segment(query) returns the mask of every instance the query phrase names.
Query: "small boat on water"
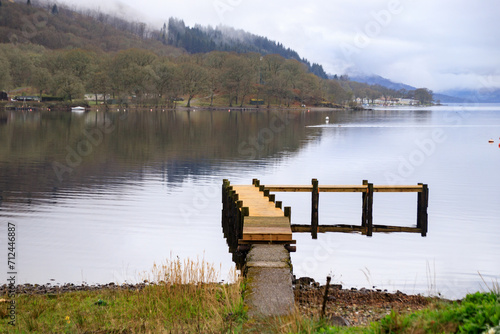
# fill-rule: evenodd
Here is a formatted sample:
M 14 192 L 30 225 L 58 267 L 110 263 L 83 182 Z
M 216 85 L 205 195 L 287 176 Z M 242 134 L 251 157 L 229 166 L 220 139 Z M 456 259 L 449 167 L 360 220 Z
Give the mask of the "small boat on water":
M 85 110 L 85 107 L 78 106 L 76 107 L 72 107 L 71 110 L 73 112 L 81 113 L 85 112 L 86 108 Z

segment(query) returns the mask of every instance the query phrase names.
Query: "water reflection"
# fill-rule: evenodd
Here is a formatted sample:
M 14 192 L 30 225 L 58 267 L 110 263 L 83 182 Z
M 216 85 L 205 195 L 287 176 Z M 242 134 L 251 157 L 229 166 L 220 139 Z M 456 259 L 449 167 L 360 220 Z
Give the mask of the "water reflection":
M 162 175 L 169 186 L 175 187 L 188 177 L 197 177 L 211 174 L 229 161 L 234 163 L 242 162 L 256 166 L 266 165 L 272 159 L 298 151 L 306 134 L 305 125 L 316 124 L 321 115 L 299 111 L 233 111 L 229 113 L 218 111 L 188 111 L 109 113 L 94 112 L 83 114 L 44 112 L 3 112 L 0 117 L 5 120 L 0 126 L 0 162 L 1 166 L 0 187 L 4 201 L 10 201 L 16 192 L 26 198 L 49 195 L 57 198 L 57 191 L 64 188 L 100 186 L 122 181 L 122 177 L 138 180 L 144 177 L 144 170 Z
M 500 246 L 498 224 L 500 195 L 498 191 L 500 158 L 498 146 L 489 144 L 487 139 L 500 137 L 500 108 L 482 110 L 477 108 L 468 114 L 456 109 L 336 111 L 278 110 L 217 111 L 199 110 L 70 113 L 0 111 L 0 235 L 4 235 L 5 222 L 17 223 L 20 233 L 20 282 L 45 283 L 52 278 L 60 282 L 99 282 L 132 280 L 168 256 L 192 257 L 203 256 L 208 262 L 221 263 L 225 273 L 233 265 L 221 227 L 221 182 L 225 177 L 235 184 L 249 184 L 254 176 L 266 184 L 309 184 L 312 178 L 319 178 L 320 184 L 358 184 L 364 179 L 377 184 L 388 184 L 387 175 L 398 174 L 402 159 L 408 161 L 419 148 L 416 142 L 432 138 L 433 131 L 441 129 L 446 138 L 402 179 L 406 184 L 427 183 L 431 190 L 429 213 L 429 233 L 426 239 L 416 235 L 376 235 L 371 239 L 357 235 L 321 234 L 315 242 L 307 235 L 297 234 L 297 252 L 291 256 L 296 274 L 321 278 L 332 272 L 348 286 L 366 286 L 364 271 L 368 267 L 375 285 L 412 292 L 426 292 L 426 264 L 435 265 L 436 285 L 451 284 L 450 291 L 463 294 L 466 289 L 476 289 L 481 282 L 477 270 L 487 279 L 498 277 Z M 373 221 L 381 224 L 410 226 L 415 224 L 415 197 L 376 196 Z M 360 222 L 360 197 L 321 194 L 320 224 Z M 276 198 L 292 208 L 292 223 L 298 224 L 310 222 L 310 196 L 279 194 Z

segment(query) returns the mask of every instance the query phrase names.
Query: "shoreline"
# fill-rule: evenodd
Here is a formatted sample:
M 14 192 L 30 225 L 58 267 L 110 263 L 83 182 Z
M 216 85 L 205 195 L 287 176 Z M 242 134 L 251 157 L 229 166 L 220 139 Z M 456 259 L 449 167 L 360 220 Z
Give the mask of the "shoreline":
M 426 308 L 433 302 L 439 301 L 448 303 L 453 301 L 438 297 L 420 295 L 410 295 L 400 291 L 390 292 L 386 290 L 361 288 L 345 288 L 340 284 L 331 284 L 329 288 L 326 306 L 325 315 L 332 325 L 343 326 L 366 326 L 373 322 L 378 321 L 391 313 L 392 310 L 402 313 L 411 313 Z M 295 280 L 293 285 L 295 298 L 295 304 L 302 316 L 307 317 L 320 317 L 323 303 L 326 285 L 322 285 L 310 278 L 304 277 Z
M 339 284 L 333 284 L 329 286 L 325 315 L 333 325 L 342 326 L 367 326 L 372 322 L 377 321 L 390 314 L 392 310 L 403 313 L 409 313 L 424 309 L 433 302 L 439 301 L 447 303 L 453 301 L 438 297 L 418 295 L 409 295 L 400 291 L 390 292 L 364 288 L 359 289 L 353 288 L 345 288 Z M 37 284 L 27 284 L 16 285 L 15 290 L 16 295 L 43 295 L 50 299 L 63 294 L 85 292 L 114 292 L 118 293 L 127 291 L 138 292 L 150 286 L 158 286 L 162 284 L 145 282 L 135 284 L 119 284 L 113 283 L 89 285 L 84 284 L 78 285 L 67 283 L 63 285 L 47 283 L 43 285 Z M 293 291 L 296 309 L 304 318 L 316 318 L 320 316 L 324 298 L 325 286 L 306 276 L 293 281 Z M 9 288 L 8 284 L 2 284 L 0 288 L 0 298 L 6 298 Z M 222 285 L 227 283 L 220 282 L 212 284 Z

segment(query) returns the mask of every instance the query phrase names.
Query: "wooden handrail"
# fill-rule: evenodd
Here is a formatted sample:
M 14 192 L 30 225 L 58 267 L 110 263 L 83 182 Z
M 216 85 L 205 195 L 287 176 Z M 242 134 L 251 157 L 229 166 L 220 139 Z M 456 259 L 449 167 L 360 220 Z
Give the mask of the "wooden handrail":
M 374 185 L 366 180 L 360 185 L 319 185 L 318 179 L 312 179 L 312 185 L 262 185 L 258 179 L 253 179 L 252 183 L 262 191 L 266 193 L 273 192 L 310 192 L 312 196 L 311 223 L 308 227 L 301 225 L 294 225 L 294 231 L 300 232 L 309 231 L 312 235 L 313 239 L 317 239 L 317 233 L 327 231 L 360 231 L 370 237 L 373 232 L 389 232 L 393 231 L 406 232 L 420 232 L 422 236 L 426 236 L 428 229 L 428 215 L 427 211 L 429 202 L 429 190 L 428 185 L 421 183 L 414 185 Z M 375 225 L 373 223 L 373 198 L 375 192 L 387 192 L 407 193 L 412 192 L 417 193 L 417 218 L 416 227 L 406 227 Z M 319 225 L 319 192 L 355 192 L 362 193 L 362 211 L 361 226 L 354 227 L 341 225 L 323 226 Z
M 423 185 L 373 185 L 373 192 L 422 192 L 423 188 Z M 318 192 L 366 192 L 369 186 L 365 185 L 322 185 L 318 187 Z M 263 189 L 275 192 L 310 192 L 314 189 L 312 185 L 265 185 Z

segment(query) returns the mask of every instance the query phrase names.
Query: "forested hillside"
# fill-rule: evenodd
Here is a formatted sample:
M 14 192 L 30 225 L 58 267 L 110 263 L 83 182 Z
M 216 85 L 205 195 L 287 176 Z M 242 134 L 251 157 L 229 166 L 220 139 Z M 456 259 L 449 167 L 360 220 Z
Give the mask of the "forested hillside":
M 268 38 L 259 36 L 240 30 L 228 27 L 203 27 L 198 25 L 193 28 L 186 27 L 183 21 L 170 17 L 168 25 L 164 25 L 160 33 L 160 38 L 164 44 L 185 48 L 190 53 L 204 53 L 214 51 L 222 51 L 242 53 L 256 52 L 264 55 L 271 54 L 277 54 L 287 59 L 294 59 L 303 63 L 307 66 L 310 72 L 326 80 L 328 77 L 322 66 L 315 63 L 311 64 L 308 60 L 299 56 L 297 52 L 289 48 L 285 48 L 281 43 L 269 40 Z
M 186 28 L 183 35 L 172 27 L 169 32 L 166 26 L 156 32 L 140 22 L 130 22 L 96 11 L 76 12 L 60 6 L 8 2 L 0 0 L 0 91 L 7 91 L 17 95 L 23 93 L 57 96 L 67 100 L 82 99 L 85 93 L 109 98 L 105 102 L 171 106 L 174 102 L 184 98 L 188 107 L 196 97 L 198 105 L 240 105 L 249 104 L 250 100 L 267 105 L 311 105 L 354 104 L 353 100 L 357 97 L 369 99 L 410 96 L 412 92 L 399 92 L 376 85 L 371 85 L 350 81 L 347 76 L 336 77 L 332 80 L 325 79 L 310 72 L 323 72 L 321 65 L 311 64 L 299 57 L 295 52 L 267 39 L 231 30 L 232 39 L 222 37 L 220 30 L 193 28 Z M 171 19 L 169 25 L 182 25 L 182 21 Z M 254 38 L 254 44 L 245 44 L 243 40 Z M 197 45 L 202 49 L 185 51 Z M 226 50 L 206 52 L 212 48 Z M 241 33 L 241 37 L 234 37 L 237 33 Z
M 163 45 L 160 41 L 150 38 L 140 38 L 141 32 L 146 33 L 145 25 L 141 23 L 128 23 L 119 19 L 113 19 L 108 15 L 96 12 L 78 13 L 61 6 L 53 5 L 39 6 L 8 2 L 4 0 L 0 8 L 0 43 L 24 44 L 28 43 L 40 45 L 50 49 L 62 49 L 79 48 L 96 51 L 117 51 L 127 49 L 132 47 L 148 49 L 163 54 L 181 54 L 181 50 Z M 94 19 L 93 14 L 99 17 Z M 110 24 L 112 20 L 114 24 Z

